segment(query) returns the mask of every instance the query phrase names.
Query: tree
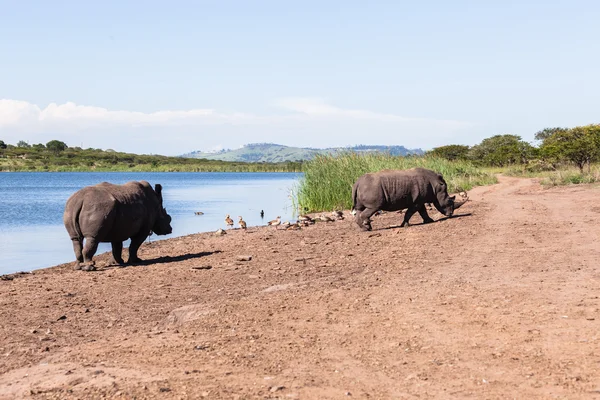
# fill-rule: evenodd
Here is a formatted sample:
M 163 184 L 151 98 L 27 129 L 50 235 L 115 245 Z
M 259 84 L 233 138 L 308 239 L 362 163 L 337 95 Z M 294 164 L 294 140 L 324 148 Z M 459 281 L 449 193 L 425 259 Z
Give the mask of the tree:
M 0 149 L 6 149 L 7 147 L 7 146 L 4 141 L 0 140 Z
M 535 156 L 536 149 L 528 143 L 522 140 L 520 136 L 516 135 L 504 134 L 506 135 L 496 135 L 492 137 L 484 139 L 480 144 L 472 147 L 469 153 L 471 159 L 482 164 L 501 167 L 514 164 L 522 164 L 526 163 Z
M 542 130 L 537 132 L 535 135 L 535 139 L 541 141 L 543 141 L 551 136 L 556 133 L 563 133 L 567 131 L 568 131 L 568 128 L 555 127 L 553 128 L 546 128 Z
M 51 151 L 52 151 L 57 154 L 58 153 L 63 151 L 68 147 L 64 142 L 56 140 L 52 140 L 46 144 L 46 148 Z
M 44 144 L 40 143 L 32 145 L 33 148 L 38 150 L 42 150 L 46 148 Z
M 591 163 L 600 159 L 600 124 L 591 124 L 593 125 L 581 126 L 570 129 L 558 131 L 544 139 L 541 148 L 542 155 L 547 158 L 562 161 L 573 162 L 579 169 L 582 174 L 584 169 L 587 164 L 589 174 Z
M 470 147 L 465 145 L 447 145 L 443 146 L 437 147 L 428 152 L 427 151 L 427 155 L 443 158 L 451 161 L 454 160 L 464 160 L 468 159 L 468 155 Z
M 24 148 L 30 148 L 31 146 L 30 144 L 23 140 L 21 140 L 17 143 L 17 147 Z

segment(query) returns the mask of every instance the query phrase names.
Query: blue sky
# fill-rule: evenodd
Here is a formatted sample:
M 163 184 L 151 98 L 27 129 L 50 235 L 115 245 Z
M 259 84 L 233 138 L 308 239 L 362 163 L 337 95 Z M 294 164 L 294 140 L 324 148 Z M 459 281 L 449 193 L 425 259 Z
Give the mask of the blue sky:
M 552 126 L 573 126 L 600 122 L 600 2 L 591 1 L 311 1 L 293 2 L 275 1 L 28 1 L 0 0 L 0 139 L 12 144 L 22 139 L 34 143 L 60 139 L 70 145 L 173 155 L 201 149 L 234 148 L 249 142 L 274 142 L 289 145 L 319 147 L 361 144 L 396 144 L 427 149 L 449 143 L 474 144 L 494 134 L 513 133 L 532 141 L 535 131 Z

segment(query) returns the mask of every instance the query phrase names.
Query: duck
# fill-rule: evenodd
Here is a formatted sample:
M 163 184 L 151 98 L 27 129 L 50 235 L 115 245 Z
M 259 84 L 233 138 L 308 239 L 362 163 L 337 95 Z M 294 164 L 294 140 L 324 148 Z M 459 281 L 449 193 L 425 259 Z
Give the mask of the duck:
M 280 216 L 276 216 L 278 217 L 274 220 L 268 222 L 267 224 L 270 226 L 274 226 L 276 227 L 281 224 Z
M 264 218 L 264 210 L 261 210 L 260 213 L 260 217 L 263 218 Z
M 329 217 L 328 216 L 323 214 L 324 215 L 319 216 L 319 219 L 324 222 L 333 222 L 334 220 L 333 218 Z
M 238 223 L 240 227 L 240 228 L 245 230 L 247 228 L 247 224 L 246 223 L 243 219 L 242 216 L 238 216 L 239 220 Z
M 307 222 L 314 222 L 314 219 L 307 215 L 301 215 L 298 217 L 298 221 Z
M 193 213 L 196 215 L 204 215 L 204 213 L 200 211 L 197 211 Z
M 231 228 L 234 224 L 234 221 L 231 219 L 229 214 L 227 214 L 225 220 L 226 225 L 230 226 Z
M 291 224 L 285 229 L 288 230 L 297 230 L 301 229 L 301 227 L 299 223 L 293 223 L 295 224 Z
M 332 213 L 333 218 L 339 220 L 343 220 L 344 218 L 343 212 L 338 210 L 333 210 Z
M 288 221 L 284 222 L 280 225 L 285 228 L 286 228 L 290 226 L 292 224 Z
M 226 235 L 227 233 L 226 231 L 221 228 L 219 228 L 215 233 L 215 235 L 219 236 Z

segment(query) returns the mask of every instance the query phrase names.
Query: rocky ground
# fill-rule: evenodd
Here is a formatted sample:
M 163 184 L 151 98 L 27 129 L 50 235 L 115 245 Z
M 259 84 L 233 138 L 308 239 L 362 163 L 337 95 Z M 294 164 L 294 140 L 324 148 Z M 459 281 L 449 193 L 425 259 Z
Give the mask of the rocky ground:
M 224 237 L 206 233 L 145 244 L 139 253 L 148 265 L 120 268 L 106 267 L 94 272 L 75 271 L 69 264 L 21 275 L 5 276 L 0 282 L 0 398 L 183 398 L 235 399 L 448 398 L 600 398 L 600 188 L 594 185 L 544 189 L 530 179 L 501 178 L 499 185 L 474 189 L 456 219 L 430 213 L 437 222 L 423 226 L 415 214 L 411 228 L 398 228 L 402 216 L 390 212 L 374 218 L 372 232 L 360 232 L 349 218 L 293 231 L 263 227 L 229 231 Z M 108 254 L 98 256 L 99 267 L 108 261 Z M 252 255 L 251 261 L 237 261 L 236 256 Z

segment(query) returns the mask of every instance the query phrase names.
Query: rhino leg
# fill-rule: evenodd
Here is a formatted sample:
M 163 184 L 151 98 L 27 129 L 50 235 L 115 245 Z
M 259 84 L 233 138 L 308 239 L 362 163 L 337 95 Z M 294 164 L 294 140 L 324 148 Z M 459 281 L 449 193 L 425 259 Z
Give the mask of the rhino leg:
M 375 214 L 378 210 L 373 208 L 366 208 L 361 212 L 357 214 L 357 222 L 359 226 L 362 230 L 368 231 L 372 230 L 371 221 L 370 222 L 370 217 Z
M 428 215 L 428 214 L 425 206 L 423 205 L 418 211 L 423 220 L 424 224 L 431 223 L 435 221 Z
M 124 265 L 124 262 L 122 256 L 123 242 L 121 241 L 113 241 L 115 242 L 111 242 L 112 252 L 114 262 L 119 265 Z
M 80 269 L 86 271 L 93 271 L 96 269 L 94 265 L 93 257 L 98 247 L 98 242 L 96 238 L 90 237 L 85 237 L 85 243 L 83 247 L 83 260 L 84 264 Z
M 78 265 L 84 261 L 82 252 L 83 246 L 82 242 L 83 241 L 78 238 L 74 238 L 76 239 L 72 239 L 72 243 L 77 262 Z
M 407 209 L 405 213 L 403 223 L 402 221 L 401 227 L 408 226 L 410 226 L 409 220 L 413 215 L 419 209 L 417 206 L 413 205 Z
M 129 254 L 128 263 L 130 264 L 134 264 L 142 262 L 142 260 L 137 256 L 137 252 L 142 243 L 144 242 L 147 237 L 147 235 L 138 235 L 131 238 L 131 243 L 129 249 Z

